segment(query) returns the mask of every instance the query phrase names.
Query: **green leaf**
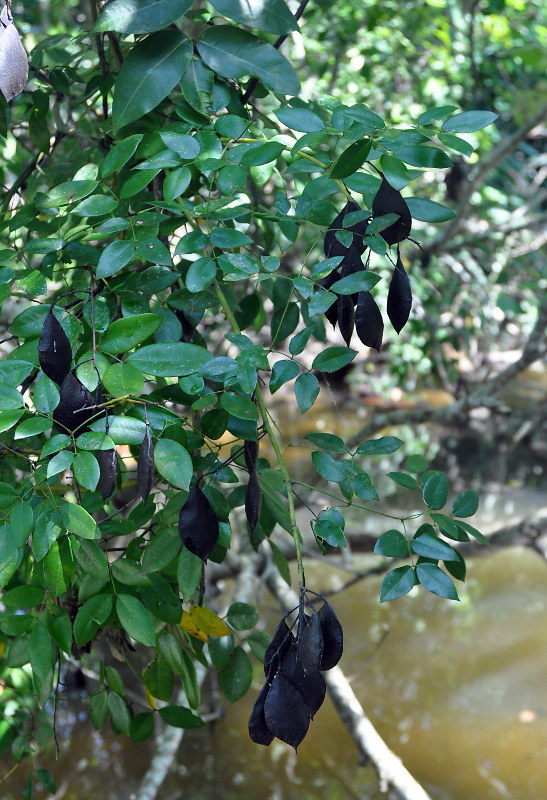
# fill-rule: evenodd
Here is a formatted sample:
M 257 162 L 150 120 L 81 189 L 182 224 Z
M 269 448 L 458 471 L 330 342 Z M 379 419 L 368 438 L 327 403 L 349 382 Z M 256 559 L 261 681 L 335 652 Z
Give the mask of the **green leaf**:
M 292 107 L 286 106 L 273 112 L 281 122 L 290 129 L 303 132 L 311 132 L 320 131 L 324 128 L 324 124 L 320 117 L 308 109 L 297 107 Z
M 14 440 L 26 438 L 39 434 L 47 430 L 51 427 L 51 420 L 39 417 L 35 417 L 30 419 L 25 420 L 19 425 L 14 433 Z
M 46 625 L 50 634 L 60 649 L 67 654 L 71 654 L 72 640 L 72 624 L 69 616 L 66 610 L 59 607 L 55 607 L 53 613 L 49 613 L 46 617 Z
M 203 563 L 200 558 L 183 547 L 178 558 L 177 569 L 177 580 L 182 597 L 185 602 L 189 601 L 199 585 L 203 571 Z
M 126 164 L 135 152 L 143 137 L 143 134 L 135 134 L 120 141 L 112 147 L 105 157 L 101 170 L 102 177 L 108 176 Z
M 338 294 L 347 295 L 362 291 L 368 291 L 376 285 L 381 278 L 376 274 L 367 270 L 360 270 L 360 271 L 344 277 L 331 285 L 330 291 Z
M 104 583 L 109 580 L 108 562 L 105 554 L 99 545 L 95 541 L 82 539 L 78 542 L 78 546 L 73 548 L 76 559 L 78 563 L 85 573 Z
M 150 36 L 136 44 L 125 59 L 116 81 L 112 109 L 112 118 L 115 133 L 123 126 L 141 117 L 156 107 L 171 91 L 180 80 L 192 57 L 192 43 L 178 30 L 163 30 Z
M 249 75 L 259 78 L 266 87 L 275 93 L 295 95 L 300 92 L 300 82 L 291 64 L 270 44 L 261 42 L 248 32 L 228 25 L 216 25 L 207 29 L 197 43 L 198 52 L 209 67 L 224 77 L 236 79 Z
M 390 472 L 385 475 L 396 483 L 406 488 L 413 489 L 418 489 L 419 485 L 415 479 L 411 476 L 405 473 L 399 472 Z
M 102 383 L 108 393 L 115 397 L 139 394 L 142 390 L 144 386 L 144 375 L 132 365 L 121 362 L 112 365 L 108 367 L 103 376 Z
M 452 515 L 459 517 L 471 517 L 477 512 L 479 504 L 479 499 L 477 493 L 472 490 L 467 490 L 458 495 L 455 499 L 452 506 Z
M 219 670 L 218 674 L 219 684 L 221 689 L 229 702 L 233 703 L 240 699 L 248 690 L 251 684 L 253 671 L 252 664 L 248 655 L 242 647 L 237 646 L 231 655 L 227 664 Z
M 320 451 L 314 451 L 312 454 L 312 461 L 315 469 L 322 477 L 329 481 L 339 483 L 349 477 L 351 470 L 351 463 L 347 461 L 341 461 L 336 459 L 328 453 Z
M 97 460 L 93 454 L 86 451 L 76 454 L 73 464 L 73 469 L 76 479 L 80 485 L 93 492 L 96 489 L 100 475 L 100 469 Z
M 24 401 L 22 395 L 14 388 L 7 383 L 0 381 L 0 410 L 14 410 L 24 406 Z
M 125 701 L 120 695 L 115 692 L 108 692 L 108 707 L 114 727 L 119 731 L 127 735 L 130 735 L 131 721 L 131 713 Z
M 427 563 L 417 564 L 416 572 L 419 583 L 430 592 L 438 596 L 449 599 L 459 600 L 455 587 L 452 581 L 445 572 L 436 565 Z
M 414 538 L 411 543 L 411 548 L 413 552 L 421 556 L 437 560 L 452 561 L 458 561 L 458 554 L 451 546 L 444 542 L 438 537 L 428 533 L 425 533 Z
M 185 166 L 172 170 L 166 177 L 163 184 L 163 191 L 164 199 L 169 202 L 173 201 L 185 192 L 189 185 L 192 177 L 191 170 Z
M 109 450 L 114 448 L 115 444 L 113 440 L 104 433 L 94 432 L 86 432 L 79 435 L 76 440 L 76 445 L 79 450 L 89 450 L 93 451 L 98 450 Z M 71 442 L 67 442 L 68 445 Z
M 357 351 L 341 346 L 326 347 L 326 349 L 316 356 L 312 364 L 312 369 L 329 373 L 334 372 L 344 367 L 352 361 L 357 354 Z
M 93 27 L 93 32 L 117 31 L 123 33 L 143 34 L 163 29 L 183 16 L 192 7 L 192 0 L 112 0 L 104 8 Z
M 119 594 L 116 599 L 116 611 L 121 624 L 129 636 L 146 646 L 154 646 L 155 642 L 155 635 L 153 619 L 150 613 L 140 601 L 135 596 L 124 594 Z
M 361 472 L 363 473 L 358 473 L 352 482 L 352 487 L 355 494 L 361 499 L 366 501 L 373 500 L 380 500 L 376 489 L 374 486 L 370 477 L 367 473 Z
M 132 261 L 135 255 L 135 247 L 132 241 L 116 241 L 109 244 L 101 253 L 97 267 L 96 274 L 97 278 L 106 278 L 115 274 Z
M 76 214 L 82 217 L 102 216 L 110 213 L 118 206 L 118 201 L 112 197 L 104 195 L 93 195 L 80 202 L 77 206 L 72 209 L 72 213 Z
M 16 424 L 25 411 L 21 410 L 10 410 L 8 411 L 0 412 L 0 433 L 8 430 Z
M 213 0 L 212 4 L 221 14 L 246 26 L 279 35 L 298 30 L 298 25 L 297 21 L 283 0 L 262 0 L 258 3 L 250 3 L 245 0 Z
M 238 418 L 252 422 L 258 422 L 259 418 L 259 412 L 257 407 L 253 401 L 246 397 L 230 393 L 224 393 L 220 399 L 220 405 L 230 414 Z
M 196 293 L 201 291 L 211 285 L 216 278 L 217 266 L 215 261 L 209 257 L 205 257 L 195 260 L 189 267 L 185 277 L 185 284 L 189 292 Z
M 447 476 L 442 471 L 437 471 L 432 473 L 425 483 L 423 490 L 423 499 L 427 506 L 433 510 L 437 511 L 443 508 L 447 501 L 449 486 Z
M 431 169 L 434 168 L 444 168 L 452 166 L 452 162 L 449 156 L 443 151 L 438 148 L 426 145 L 413 145 L 404 147 L 397 148 L 397 156 L 401 161 L 414 166 Z
M 415 454 L 408 457 L 406 463 L 406 467 L 408 471 L 417 474 L 422 472 L 427 469 L 428 465 L 427 460 L 423 456 L 419 454 Z
M 440 133 L 438 135 L 439 141 L 447 147 L 468 157 L 472 155 L 474 148 L 469 142 L 459 137 L 452 134 Z
M 47 791 L 51 793 L 51 794 L 55 794 L 57 790 L 56 783 L 52 774 L 49 769 L 42 768 L 38 768 L 36 772 L 39 780 Z
M 162 316 L 155 314 L 147 313 L 122 318 L 117 320 L 110 324 L 105 334 L 101 337 L 100 344 L 101 349 L 110 354 L 122 353 L 126 352 L 145 340 L 155 332 L 162 322 Z
M 241 157 L 241 164 L 248 167 L 264 165 L 275 161 L 284 149 L 284 145 L 274 141 L 262 144 L 252 145 Z
M 193 473 L 193 469 L 192 460 L 187 450 L 180 444 L 173 440 L 162 438 L 156 444 L 154 450 L 154 456 L 156 469 L 164 479 L 178 488 L 188 490 Z
M 295 383 L 294 389 L 297 402 L 301 414 L 303 414 L 312 407 L 319 393 L 320 388 L 318 380 L 315 375 L 308 373 L 304 373 L 299 375 Z
M 44 574 L 48 588 L 54 597 L 60 597 L 67 590 L 67 585 L 64 573 L 60 547 L 57 541 L 54 541 L 49 548 L 44 560 Z
M 402 566 L 388 572 L 382 581 L 380 593 L 380 603 L 389 601 L 406 594 L 412 589 L 415 584 L 415 574 L 412 566 Z
M 464 522 L 460 520 L 453 520 L 457 528 L 472 536 L 479 541 L 484 544 L 489 545 L 490 543 L 488 539 L 479 531 L 468 523 Z
M 108 618 L 112 612 L 113 599 L 112 595 L 104 594 L 99 594 L 89 599 L 79 608 L 74 621 L 74 638 L 78 646 L 81 647 L 91 640 L 96 634 L 101 626 Z
M 64 527 L 72 533 L 83 539 L 93 539 L 100 538 L 100 533 L 95 521 L 83 507 L 73 503 L 65 502 L 61 508 L 61 516 Z
M 227 613 L 227 621 L 232 627 L 239 631 L 248 630 L 254 627 L 258 621 L 259 617 L 258 610 L 252 605 L 242 602 L 234 602 L 229 606 Z
M 146 688 L 152 697 L 165 702 L 169 702 L 173 692 L 174 684 L 174 676 L 168 664 L 162 659 L 156 659 L 149 664 L 148 668 L 143 671 L 143 680 Z
M 28 375 L 32 372 L 33 364 L 27 361 L 12 359 L 6 359 L 0 362 L 0 381 L 16 386 L 20 385 Z
M 152 737 L 155 729 L 155 718 L 154 714 L 151 710 L 150 712 L 142 712 L 133 716 L 130 728 L 130 737 L 133 742 L 142 742 Z
M 181 539 L 176 528 L 167 528 L 154 536 L 146 547 L 142 561 L 142 575 L 155 572 L 159 572 L 169 565 L 178 555 L 182 546 Z
M 4 525 L 0 530 L 0 587 L 4 587 L 9 581 L 17 569 L 21 561 L 22 555 L 22 551 L 17 546 L 14 540 L 14 537 L 10 535 L 10 531 L 8 526 Z
M 12 508 L 9 517 L 9 523 L 11 530 L 11 534 L 18 547 L 23 547 L 32 531 L 34 523 L 33 512 L 30 503 L 23 501 Z M 5 594 L 2 601 L 5 602 Z
M 333 179 L 342 179 L 351 175 L 359 169 L 366 160 L 369 154 L 371 147 L 371 141 L 368 139 L 363 139 L 355 142 L 348 146 L 340 156 L 335 161 L 329 173 L 329 177 Z
M 113 415 L 108 417 L 109 429 L 109 437 L 105 437 L 105 441 L 109 440 L 114 444 L 139 444 L 143 441 L 146 430 L 146 426 L 144 422 L 133 417 L 122 417 Z M 95 431 L 104 435 L 106 424 L 105 418 L 95 421 L 90 427 Z M 105 449 L 112 449 L 112 446 Z
M 89 700 L 89 712 L 91 721 L 95 729 L 100 729 L 105 723 L 108 713 L 108 694 L 105 690 L 101 690 L 92 695 Z
M 274 363 L 272 370 L 269 386 L 271 394 L 274 394 L 281 386 L 290 381 L 299 373 L 299 368 L 296 362 L 288 360 L 281 360 Z
M 413 218 L 422 221 L 434 223 L 438 223 L 446 221 L 457 216 L 453 210 L 441 204 L 422 198 L 404 198 Z
M 34 674 L 42 684 L 46 679 L 53 666 L 53 646 L 49 633 L 43 624 L 38 622 L 33 629 L 30 635 L 28 643 L 28 648 L 30 663 Z
M 191 344 L 176 342 L 154 344 L 142 347 L 128 357 L 129 362 L 146 374 L 163 377 L 185 376 L 195 372 L 212 357 L 205 348 Z
M 172 705 L 159 709 L 159 714 L 167 725 L 180 728 L 189 729 L 205 726 L 205 724 L 200 717 L 189 709 L 181 706 Z
M 324 450 L 335 452 L 349 453 L 349 450 L 340 437 L 329 433 L 314 433 L 307 434 L 304 438 L 305 440 L 309 441 L 316 446 Z
M 472 110 L 455 115 L 444 122 L 441 130 L 452 133 L 466 133 L 479 130 L 491 124 L 497 119 L 499 115 L 493 112 L 485 111 Z
M 418 123 L 422 125 L 427 125 L 436 120 L 441 119 L 452 113 L 454 111 L 458 108 L 449 104 L 444 106 L 436 107 L 423 112 L 417 119 Z
M 406 557 L 409 553 L 409 547 L 407 539 L 400 531 L 394 530 L 389 530 L 380 536 L 375 545 L 374 549 L 374 553 L 378 555 L 382 555 L 390 557 Z
M 48 479 L 58 474 L 63 472 L 71 466 L 75 455 L 71 452 L 66 450 L 62 450 L 55 455 L 48 463 L 47 470 L 47 477 Z

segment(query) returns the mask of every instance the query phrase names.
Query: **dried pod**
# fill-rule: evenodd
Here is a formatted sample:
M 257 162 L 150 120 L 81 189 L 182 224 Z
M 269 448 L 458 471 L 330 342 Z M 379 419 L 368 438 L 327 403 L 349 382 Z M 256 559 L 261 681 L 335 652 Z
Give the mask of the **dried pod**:
M 28 58 L 11 15 L 10 9 L 6 3 L 0 13 L 0 90 L 8 102 L 24 90 L 28 77 Z
M 257 463 L 259 450 L 259 443 L 252 440 L 245 440 L 244 443 L 243 449 L 246 466 L 250 473 L 254 471 Z
M 87 429 L 87 422 L 95 415 L 94 400 L 93 396 L 77 377 L 74 372 L 70 372 L 63 381 L 60 390 L 60 401 L 53 413 L 53 418 L 58 427 L 62 430 L 67 429 L 73 432 L 77 430 L 81 433 Z
M 321 280 L 321 286 L 328 291 L 332 285 L 337 281 L 341 279 L 341 275 L 336 269 L 331 271 L 331 273 Z M 329 307 L 325 313 L 325 316 L 335 329 L 337 320 L 337 301 Z
M 190 491 L 188 498 L 180 510 L 178 528 L 183 545 L 190 551 L 206 562 L 218 539 L 219 533 L 219 524 L 211 504 L 199 486 L 195 485 Z
M 302 695 L 298 689 L 279 671 L 275 676 L 265 698 L 264 713 L 266 725 L 271 734 L 295 748 L 295 752 L 305 736 L 309 727 L 310 718 L 309 709 Z
M 365 251 L 365 246 L 363 242 L 363 237 L 366 233 L 368 221 L 364 220 L 346 228 L 344 228 L 343 224 L 345 216 L 349 213 L 361 210 L 357 203 L 351 200 L 346 203 L 342 210 L 335 218 L 328 227 L 324 240 L 324 252 L 327 257 L 344 256 L 348 249 L 336 238 L 336 232 L 346 230 L 353 233 L 352 245 L 361 253 Z
M 97 487 L 101 494 L 105 502 L 113 493 L 116 487 L 117 475 L 117 453 L 115 449 L 95 451 L 95 456 L 99 464 L 100 470 L 100 475 Z
M 412 218 L 408 207 L 400 192 L 392 187 L 384 177 L 373 201 L 372 208 L 373 216 L 378 217 L 386 215 L 391 213 L 399 215 L 399 219 L 380 233 L 381 237 L 385 240 L 387 244 L 392 245 L 404 240 L 409 236 L 412 225 Z
M 354 304 L 351 295 L 339 295 L 336 305 L 338 326 L 341 334 L 347 346 L 349 347 L 354 328 Z
M 294 637 L 284 618 L 279 624 L 270 643 L 265 651 L 264 660 L 264 671 L 266 679 L 270 682 L 280 666 L 283 658 L 291 647 L 294 641 Z
M 412 294 L 409 279 L 399 254 L 398 255 L 397 262 L 390 283 L 387 302 L 387 314 L 392 324 L 398 335 L 408 320 L 412 305 Z
M 262 493 L 256 472 L 254 470 L 250 473 L 245 496 L 245 510 L 247 521 L 252 532 L 255 529 L 258 523 L 260 515 L 262 498 Z
M 326 600 L 318 613 L 323 639 L 323 649 L 320 669 L 324 671 L 333 668 L 339 661 L 343 652 L 343 629 L 331 605 Z
M 318 614 L 314 611 L 311 616 L 303 614 L 300 619 L 301 623 L 298 634 L 297 653 L 297 658 L 301 665 L 306 676 L 319 670 L 322 661 L 323 645 L 323 638 L 321 624 Z
M 154 452 L 149 425 L 147 424 L 145 433 L 138 459 L 137 466 L 137 481 L 138 491 L 144 503 L 146 503 L 153 485 L 154 471 Z
M 280 671 L 289 682 L 294 685 L 303 697 L 309 710 L 310 718 L 313 718 L 323 703 L 326 693 L 326 685 L 323 677 L 319 671 L 314 672 L 306 675 L 301 663 L 297 657 L 297 646 L 294 641 L 283 658 Z
M 381 313 L 371 293 L 367 291 L 365 292 L 360 292 L 357 305 L 355 311 L 355 329 L 359 338 L 364 345 L 375 349 L 379 352 L 381 347 L 383 335 L 383 322 Z
M 275 737 L 270 731 L 266 723 L 264 708 L 267 695 L 269 691 L 270 687 L 267 682 L 261 690 L 253 707 L 248 725 L 249 734 L 252 741 L 265 746 L 269 746 Z
M 70 372 L 72 361 L 72 352 L 69 340 L 67 336 L 51 309 L 45 318 L 38 345 L 38 353 L 40 366 L 46 375 L 60 386 Z

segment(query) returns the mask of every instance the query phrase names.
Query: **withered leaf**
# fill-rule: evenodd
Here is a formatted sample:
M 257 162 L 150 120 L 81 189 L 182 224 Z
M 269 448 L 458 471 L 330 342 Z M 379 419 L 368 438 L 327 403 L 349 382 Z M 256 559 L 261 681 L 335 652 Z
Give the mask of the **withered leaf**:
M 248 725 L 249 734 L 252 741 L 265 746 L 269 746 L 275 737 L 270 731 L 266 723 L 264 708 L 267 695 L 270 687 L 267 682 L 261 690 L 253 707 Z
M 321 624 L 318 614 L 314 612 L 311 616 L 305 614 L 301 618 L 301 625 L 299 629 L 297 648 L 297 658 L 301 665 L 306 676 L 319 670 L 322 661 L 323 645 L 323 638 Z
M 279 669 L 282 660 L 294 641 L 294 637 L 284 618 L 279 624 L 270 643 L 266 649 L 264 657 L 264 672 L 267 680 L 271 681 L 275 673 Z
M 98 483 L 98 488 L 105 502 L 112 495 L 116 487 L 117 473 L 117 453 L 115 449 L 109 449 L 107 450 L 100 450 L 95 452 L 95 456 L 99 464 L 100 470 L 100 475 Z
M 178 528 L 183 545 L 190 551 L 206 562 L 218 539 L 219 533 L 219 524 L 211 504 L 199 486 L 195 485 L 190 491 L 188 498 L 180 510 Z
M 28 58 L 7 4 L 0 11 L 0 90 L 8 102 L 24 90 L 28 77 Z
M 412 218 L 408 207 L 400 192 L 392 187 L 384 177 L 373 201 L 372 208 L 373 216 L 378 217 L 386 215 L 391 213 L 399 215 L 399 219 L 379 234 L 385 240 L 387 244 L 392 245 L 402 241 L 408 237 L 410 233 L 412 225 Z
M 247 468 L 250 473 L 254 471 L 258 459 L 259 447 L 258 442 L 251 440 L 245 440 L 243 448 L 245 461 Z
M 328 670 L 335 666 L 341 658 L 343 651 L 343 629 L 331 605 L 326 600 L 318 613 L 323 639 L 323 649 L 320 670 Z
M 264 714 L 267 727 L 271 734 L 295 748 L 295 751 L 305 737 L 309 727 L 310 717 L 309 709 L 302 695 L 298 689 L 279 671 L 275 676 L 267 693 L 264 706 Z
M 53 418 L 58 427 L 62 430 L 67 429 L 73 432 L 77 430 L 81 433 L 87 429 L 87 423 L 96 413 L 93 396 L 77 377 L 74 372 L 70 372 L 63 381 L 60 390 L 60 401 L 53 413 Z
M 408 320 L 412 306 L 412 295 L 409 278 L 404 267 L 399 254 L 398 255 L 397 262 L 390 283 L 387 302 L 387 314 L 392 324 L 398 335 Z
M 256 472 L 253 470 L 250 474 L 246 490 L 245 499 L 245 510 L 247 521 L 252 532 L 255 529 L 258 523 L 260 515 L 262 498 L 262 493 Z
M 153 485 L 154 471 L 154 453 L 152 440 L 151 438 L 149 425 L 147 425 L 145 434 L 140 451 L 137 464 L 137 485 L 139 493 L 144 503 L 146 503 Z
M 50 308 L 45 318 L 38 344 L 38 352 L 40 367 L 46 375 L 60 386 L 70 372 L 72 361 L 72 351 L 68 337 Z
M 349 347 L 354 328 L 354 304 L 351 295 L 340 295 L 336 303 L 338 328 L 347 346 Z
M 305 674 L 301 663 L 297 657 L 297 645 L 294 641 L 291 646 L 283 658 L 280 671 L 289 682 L 294 685 L 303 697 L 309 710 L 310 717 L 313 718 L 321 706 L 324 700 L 326 692 L 326 687 L 324 679 L 319 671 Z
M 371 293 L 367 292 L 360 292 L 357 305 L 355 311 L 355 329 L 359 338 L 364 345 L 375 349 L 379 352 L 381 347 L 384 327 L 381 313 Z

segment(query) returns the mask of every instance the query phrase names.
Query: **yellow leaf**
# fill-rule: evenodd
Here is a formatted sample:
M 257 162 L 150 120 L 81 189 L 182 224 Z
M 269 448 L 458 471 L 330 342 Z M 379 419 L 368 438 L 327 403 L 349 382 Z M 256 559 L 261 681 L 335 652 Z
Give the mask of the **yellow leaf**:
M 151 708 L 155 710 L 157 706 L 157 702 L 155 698 L 151 695 L 147 688 L 145 688 L 145 694 L 146 700 Z
M 221 637 L 229 635 L 231 632 L 227 625 L 221 620 L 215 612 L 210 609 L 198 606 L 192 606 L 190 613 L 190 617 L 196 628 L 210 636 Z
M 179 624 L 180 627 L 192 636 L 204 642 L 208 642 L 208 637 L 206 633 L 198 629 L 194 623 L 190 615 L 187 611 L 183 611 L 181 620 Z

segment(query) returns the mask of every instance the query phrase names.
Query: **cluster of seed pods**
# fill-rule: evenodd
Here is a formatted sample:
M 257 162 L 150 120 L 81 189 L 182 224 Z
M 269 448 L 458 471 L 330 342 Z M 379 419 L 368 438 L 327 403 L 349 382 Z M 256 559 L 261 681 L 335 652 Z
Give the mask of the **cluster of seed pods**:
M 388 318 L 398 334 L 407 322 L 412 304 L 412 295 L 409 280 L 400 256 L 399 243 L 409 236 L 412 224 L 411 214 L 401 193 L 392 187 L 383 176 L 372 205 L 372 219 L 392 214 L 397 215 L 397 220 L 381 231 L 380 235 L 389 246 L 397 244 L 397 258 L 389 288 L 387 306 Z M 341 256 L 343 261 L 322 282 L 322 286 L 328 290 L 336 281 L 367 268 L 368 261 L 363 263 L 363 255 L 367 247 L 365 240 L 369 223 L 369 218 L 344 227 L 345 216 L 362 210 L 350 199 L 328 227 L 324 240 L 324 251 L 327 258 Z M 381 312 L 370 291 L 362 291 L 349 295 L 339 295 L 336 302 L 324 314 L 334 327 L 338 326 L 344 340 L 349 347 L 354 329 L 363 344 L 379 351 L 382 343 L 384 326 Z M 348 247 L 337 238 L 336 233 L 343 231 L 354 234 Z
M 326 683 L 321 673 L 335 666 L 341 658 L 343 650 L 343 634 L 342 627 L 332 607 L 324 597 L 316 595 L 323 603 L 318 612 L 308 598 L 309 590 L 303 590 L 296 625 L 296 637 L 286 621 L 296 608 L 283 617 L 265 653 L 264 662 L 265 683 L 254 705 L 248 724 L 250 737 L 254 743 L 269 746 L 275 737 L 297 749 L 305 737 L 311 720 L 322 705 L 326 692 Z M 305 600 L 311 613 L 304 613 Z

